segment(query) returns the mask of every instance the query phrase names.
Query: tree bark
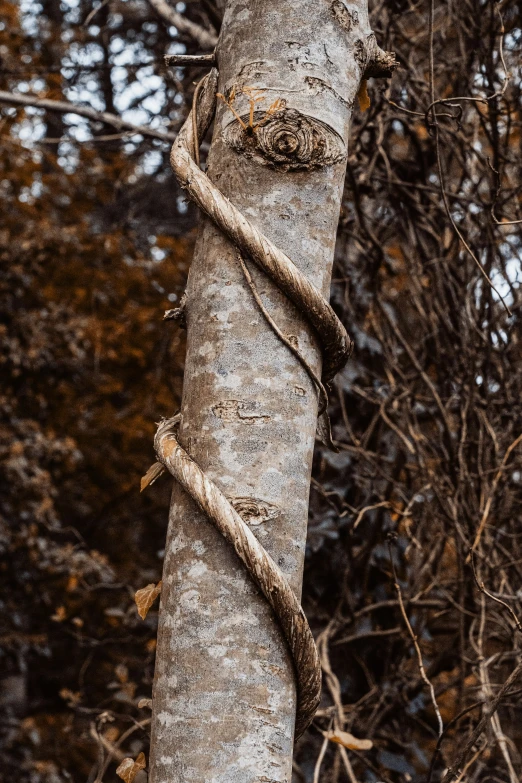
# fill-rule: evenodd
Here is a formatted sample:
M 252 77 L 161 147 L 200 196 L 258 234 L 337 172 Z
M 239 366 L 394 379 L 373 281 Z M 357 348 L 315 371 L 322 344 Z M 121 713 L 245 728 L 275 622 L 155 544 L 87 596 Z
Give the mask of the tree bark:
M 336 232 L 345 172 L 350 115 L 362 76 L 382 56 L 369 27 L 366 0 L 345 4 L 339 0 L 228 0 L 216 53 L 219 70 L 219 90 L 230 103 L 218 102 L 207 172 L 217 187 L 328 297 Z M 165 558 L 153 702 L 150 783 L 272 783 L 290 781 L 295 714 L 295 672 L 279 627 L 268 605 L 230 547 L 178 485 L 174 486 Z M 203 220 L 186 289 L 188 342 L 179 441 L 231 501 L 300 596 L 305 549 L 309 487 L 318 407 L 316 390 L 302 366 L 269 327 L 245 280 L 236 249 L 207 218 Z M 315 333 L 304 316 L 262 272 L 246 260 L 267 311 L 318 374 L 321 370 L 321 356 Z M 255 107 L 254 123 L 261 122 L 256 131 L 244 130 L 235 115 L 250 124 L 249 87 L 265 91 Z M 271 119 L 265 114 L 275 100 L 281 101 Z

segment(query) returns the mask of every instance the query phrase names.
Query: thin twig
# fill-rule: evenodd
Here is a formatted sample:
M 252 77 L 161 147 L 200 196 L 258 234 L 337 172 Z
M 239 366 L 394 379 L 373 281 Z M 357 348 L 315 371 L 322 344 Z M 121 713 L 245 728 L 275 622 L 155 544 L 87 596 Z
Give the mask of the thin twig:
M 313 783 L 319 783 L 320 779 L 320 774 L 322 763 L 324 759 L 328 745 L 329 740 L 325 737 L 322 744 L 321 749 L 317 758 L 314 770 Z
M 84 23 L 83 23 L 85 27 L 89 26 L 89 25 L 94 17 L 109 1 L 110 0 L 102 0 L 102 2 L 98 6 L 91 10 L 91 11 L 86 18 Z
M 505 695 L 509 695 L 509 689 L 522 673 L 522 661 L 521 659 L 494 699 L 475 728 L 464 748 L 457 758 L 452 767 L 448 769 L 441 783 L 453 783 L 463 772 L 463 768 L 475 744 L 484 730 L 489 719 L 495 713 L 502 701 Z
M 480 542 L 481 537 L 486 524 L 494 497 L 501 477 L 510 455 L 522 440 L 522 432 L 509 446 L 505 453 L 500 466 L 496 474 L 484 508 L 483 514 L 471 549 L 476 550 Z
M 165 0 L 149 0 L 150 4 L 158 14 L 167 24 L 175 27 L 180 33 L 189 35 L 194 40 L 204 49 L 214 49 L 217 42 L 217 37 L 214 32 L 210 32 L 173 9 Z
M 414 632 L 410 622 L 404 605 L 401 588 L 398 582 L 391 546 L 388 540 L 388 545 L 394 580 L 394 586 L 396 591 L 400 609 L 402 615 L 415 648 L 418 661 L 418 666 L 421 678 L 428 688 L 430 693 L 431 699 L 438 723 L 438 736 L 441 737 L 444 731 L 444 726 L 436 698 L 433 686 L 426 673 L 422 659 L 422 655 L 416 634 Z
M 502 606 L 509 612 L 515 624 L 517 630 L 522 633 L 522 625 L 519 619 L 511 607 L 506 602 L 495 596 L 486 589 L 483 581 L 479 581 L 478 575 L 477 573 L 473 549 L 470 549 L 470 556 L 475 582 L 478 588 L 483 594 Z
M 165 65 L 169 66 L 174 66 L 185 67 L 190 66 L 213 67 L 216 63 L 215 53 L 210 54 L 198 55 L 172 54 L 164 56 Z
M 268 323 L 274 332 L 281 341 L 298 360 L 309 376 L 313 384 L 316 386 L 319 393 L 319 405 L 318 416 L 322 415 L 326 409 L 328 404 L 328 396 L 326 390 L 319 377 L 299 351 L 281 331 L 267 310 L 263 303 L 259 294 L 255 283 L 242 256 L 238 253 L 238 258 L 243 272 L 257 305 Z

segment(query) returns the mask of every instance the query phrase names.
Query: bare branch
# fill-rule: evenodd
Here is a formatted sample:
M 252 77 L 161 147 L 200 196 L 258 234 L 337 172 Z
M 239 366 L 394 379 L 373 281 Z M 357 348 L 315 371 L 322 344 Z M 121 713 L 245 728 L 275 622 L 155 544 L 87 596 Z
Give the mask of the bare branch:
M 496 474 L 492 484 L 491 490 L 488 495 L 484 509 L 475 538 L 472 549 L 476 550 L 479 544 L 490 513 L 492 503 L 501 477 L 511 453 L 519 444 L 522 440 L 522 432 L 509 446 L 505 453 L 500 466 Z M 467 559 L 471 559 L 469 555 Z
M 490 592 L 486 588 L 483 581 L 479 579 L 476 568 L 473 548 L 471 549 L 469 554 L 470 558 L 475 582 L 478 588 L 483 594 L 502 606 L 509 612 L 515 624 L 517 630 L 522 633 L 522 624 L 514 611 L 506 602 L 495 596 Z
M 192 66 L 213 67 L 216 63 L 215 55 L 213 54 L 197 55 L 184 55 L 176 54 L 166 55 L 164 59 L 166 66 Z
M 65 114 L 75 114 L 97 122 L 102 122 L 113 127 L 119 131 L 128 131 L 132 133 L 159 139 L 163 141 L 170 141 L 175 140 L 177 134 L 167 131 L 163 132 L 144 126 L 131 123 L 112 113 L 96 111 L 90 107 L 82 106 L 67 102 L 40 98 L 34 95 L 20 95 L 5 91 L 0 91 L 0 103 L 40 108 Z
M 452 783 L 458 778 L 462 771 L 465 764 L 477 741 L 484 730 L 490 717 L 494 715 L 505 696 L 509 695 L 511 686 L 514 684 L 522 672 L 522 661 L 519 662 L 493 700 L 474 730 L 460 755 L 452 766 L 446 773 L 441 783 Z
M 188 19 L 170 7 L 166 0 L 149 0 L 150 4 L 161 18 L 168 24 L 176 27 L 179 32 L 187 34 L 197 42 L 203 49 L 212 49 L 216 46 L 217 40 L 217 36 L 212 32 L 207 31 L 204 28 Z
M 418 640 L 409 620 L 404 604 L 402 593 L 398 580 L 390 544 L 388 542 L 391 563 L 394 580 L 394 586 L 396 591 L 400 609 L 409 634 L 413 642 L 417 657 L 419 670 L 421 678 L 428 688 L 430 693 L 431 699 L 438 723 L 438 733 L 440 738 L 443 735 L 444 727 L 440 711 L 437 702 L 434 688 L 426 673 Z

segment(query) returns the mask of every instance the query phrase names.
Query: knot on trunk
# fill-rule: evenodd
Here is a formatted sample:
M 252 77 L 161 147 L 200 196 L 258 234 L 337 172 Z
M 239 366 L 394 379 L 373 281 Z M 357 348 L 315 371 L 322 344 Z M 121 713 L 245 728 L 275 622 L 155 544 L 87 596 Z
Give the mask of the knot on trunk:
M 249 116 L 242 117 L 243 123 L 237 120 L 228 125 L 224 133 L 226 142 L 236 151 L 255 159 L 259 163 L 272 166 L 284 171 L 299 170 L 308 170 L 333 164 L 345 158 L 346 150 L 342 138 L 328 125 L 295 109 L 284 108 L 268 116 L 263 112 L 255 112 L 253 124 L 249 124 Z
M 394 52 L 382 50 L 378 45 L 374 34 L 373 33 L 367 38 L 366 47 L 367 59 L 364 67 L 363 76 L 364 79 L 372 78 L 390 78 L 399 65 Z
M 181 298 L 179 307 L 165 311 L 163 318 L 163 320 L 172 320 L 177 322 L 181 329 L 186 329 L 187 324 L 186 321 L 186 310 L 187 298 L 185 292 Z
M 245 521 L 251 526 L 257 526 L 269 520 L 276 518 L 280 513 L 279 509 L 266 501 L 250 497 L 234 497 L 229 500 L 236 511 L 241 517 Z

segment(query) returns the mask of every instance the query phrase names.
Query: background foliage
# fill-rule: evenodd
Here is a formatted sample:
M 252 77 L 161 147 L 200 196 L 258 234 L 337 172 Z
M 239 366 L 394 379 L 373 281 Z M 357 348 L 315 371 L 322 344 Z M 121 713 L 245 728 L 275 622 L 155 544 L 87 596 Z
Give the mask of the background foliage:
M 356 341 L 355 355 L 338 382 L 331 406 L 338 455 L 317 449 L 314 469 L 304 603 L 319 642 L 325 674 L 325 695 L 319 716 L 296 750 L 295 781 L 439 781 L 460 766 L 463 781 L 516 783 L 522 775 L 520 692 L 522 586 L 520 257 L 521 147 L 521 4 L 515 0 L 389 0 L 372 4 L 374 30 L 382 47 L 395 50 L 402 67 L 390 83 L 369 82 L 371 107 L 355 114 L 332 291 L 334 305 Z M 0 121 L 1 255 L 0 573 L 1 583 L 1 780 L 37 783 L 113 781 L 118 760 L 147 750 L 148 710 L 137 704 L 151 695 L 157 617 L 137 618 L 134 590 L 160 579 L 169 493 L 167 479 L 140 497 L 138 480 L 152 460 L 153 423 L 179 405 L 184 355 L 183 333 L 160 316 L 182 296 L 198 216 L 182 199 L 168 165 L 169 142 L 75 115 L 17 106 L 4 93 L 44 97 L 102 111 L 165 134 L 176 132 L 187 113 L 198 71 L 164 68 L 164 53 L 201 51 L 195 39 L 163 20 L 145 0 L 22 0 L 0 2 Z M 176 11 L 208 31 L 220 17 L 210 0 L 177 3 Z M 331 726 L 374 741 L 372 751 L 343 751 L 319 733 Z M 423 679 L 412 635 L 416 637 L 424 665 Z M 491 720 L 487 712 L 500 694 L 500 707 Z M 513 671 L 516 677 L 505 694 L 500 690 Z

